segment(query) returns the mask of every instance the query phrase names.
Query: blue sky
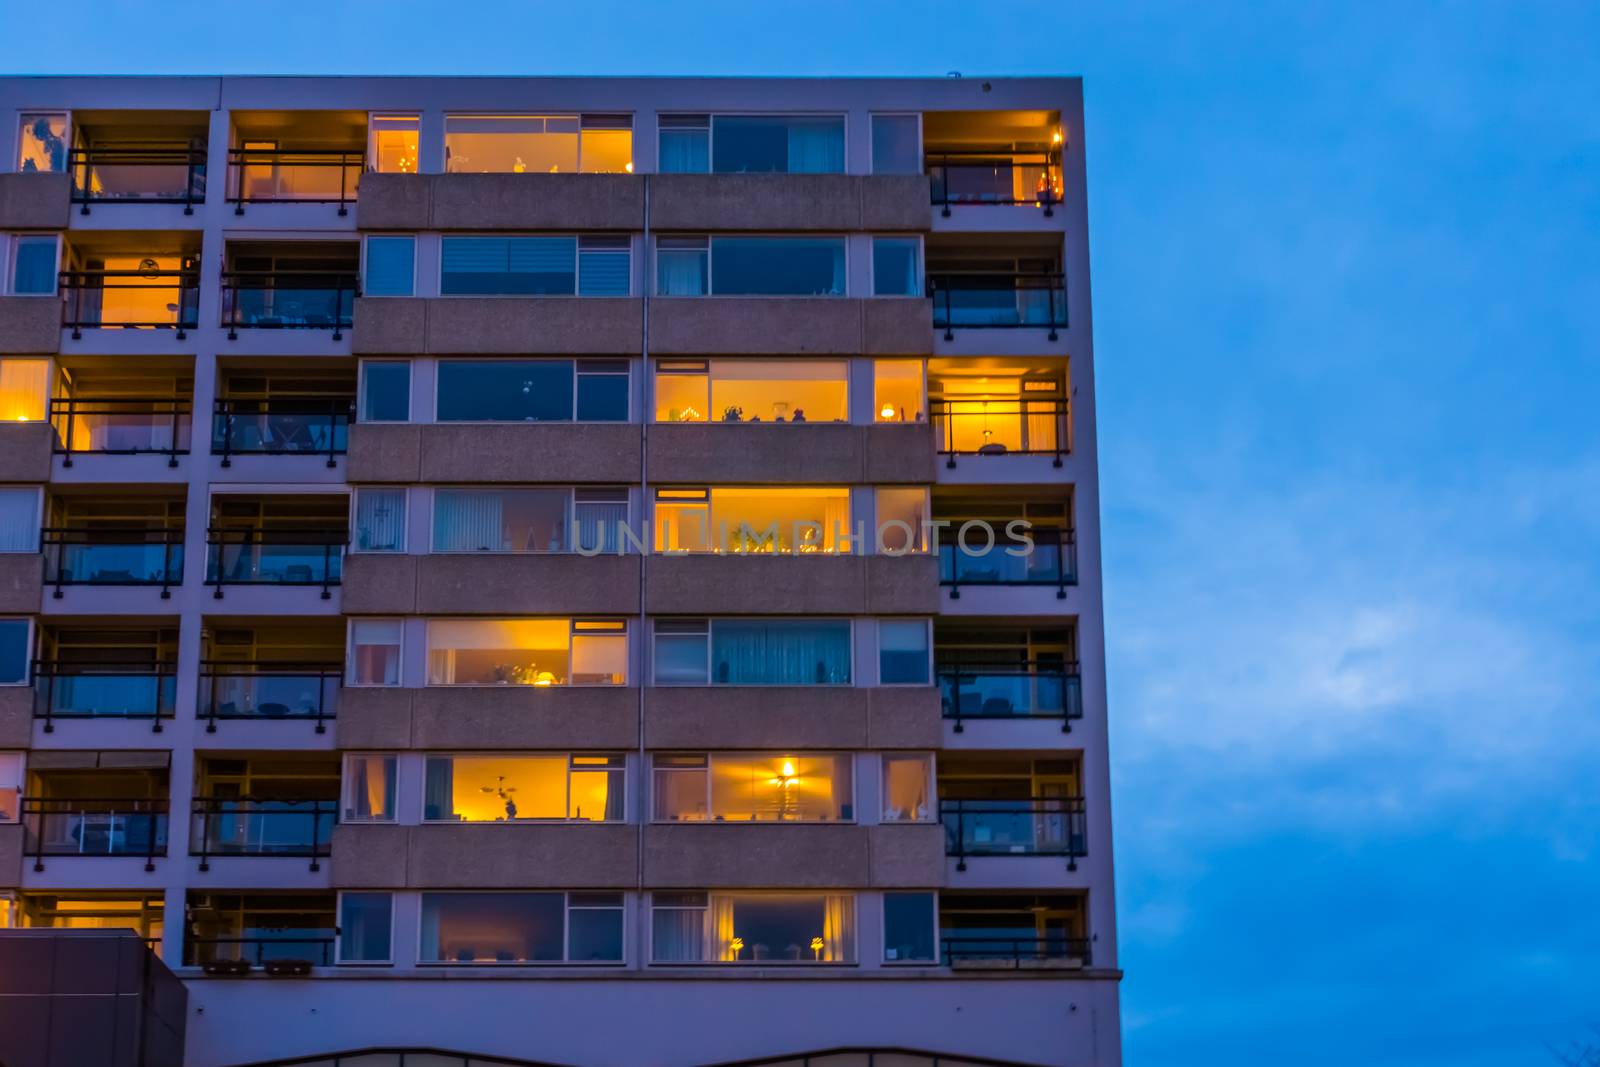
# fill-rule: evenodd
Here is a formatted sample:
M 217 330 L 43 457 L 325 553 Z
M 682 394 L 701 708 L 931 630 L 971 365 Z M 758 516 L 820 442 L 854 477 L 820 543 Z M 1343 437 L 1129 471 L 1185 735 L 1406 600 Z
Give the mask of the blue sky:
M 1537 1064 L 1600 1016 L 1600 607 L 1600 74 L 1600 6 L 1579 3 L 1169 4 L 813 3 L 360 5 L 275 3 L 246 15 L 221 4 L 166 0 L 157 16 L 143 4 L 104 4 L 6 57 L 13 72 L 262 73 L 1079 73 L 1086 77 L 1090 193 L 1127 1062 L 1134 1066 Z

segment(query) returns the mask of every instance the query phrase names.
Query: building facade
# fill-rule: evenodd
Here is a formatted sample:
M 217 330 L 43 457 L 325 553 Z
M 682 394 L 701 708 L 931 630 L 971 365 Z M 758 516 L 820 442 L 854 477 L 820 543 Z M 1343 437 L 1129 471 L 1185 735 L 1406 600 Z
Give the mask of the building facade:
M 577 1065 L 852 1062 L 1116 1065 L 1120 1058 L 1081 84 L 1076 79 L 98 78 L 0 78 L 0 928 L 133 928 L 188 985 L 186 1064 L 211 1067 L 409 1048 L 405 1063 L 528 1062 Z

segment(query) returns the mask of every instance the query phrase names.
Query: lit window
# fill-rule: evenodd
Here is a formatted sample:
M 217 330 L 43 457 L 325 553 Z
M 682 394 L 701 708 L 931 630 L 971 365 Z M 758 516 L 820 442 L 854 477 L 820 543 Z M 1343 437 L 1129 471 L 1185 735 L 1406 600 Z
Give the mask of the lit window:
M 682 422 L 819 423 L 848 421 L 848 363 L 836 360 L 740 360 L 664 361 L 658 364 L 655 381 L 655 419 L 659 422 Z
M 411 381 L 411 363 L 407 361 L 363 361 L 361 365 L 361 403 L 360 420 L 366 422 L 405 422 L 409 420 Z
M 38 513 L 40 494 L 38 489 L 30 488 L 0 488 L 0 553 L 32 553 L 38 551 L 40 528 Z
M 580 131 L 579 169 L 586 173 L 632 173 L 634 169 L 632 145 L 632 116 L 624 114 L 584 114 L 581 118 Z
M 581 115 L 449 115 L 445 122 L 447 172 L 500 173 L 620 173 L 633 171 L 631 116 L 623 114 L 589 114 Z
M 392 755 L 346 754 L 345 759 L 345 795 L 342 822 L 395 822 L 396 757 Z
M 338 962 L 342 964 L 367 963 L 388 963 L 392 961 L 393 898 L 389 892 L 346 892 L 339 895 L 338 935 L 339 939 Z
M 360 619 L 351 621 L 351 665 L 350 680 L 353 685 L 394 686 L 399 684 L 402 641 L 402 624 L 400 620 L 388 619 Z
M 368 297 L 408 297 L 415 293 L 415 238 L 410 236 L 374 236 L 365 239 L 365 268 L 362 295 Z
M 876 491 L 877 516 L 876 521 L 876 552 L 893 555 L 927 551 L 928 490 L 919 488 L 895 489 L 881 488 Z
M 57 284 L 57 239 L 53 236 L 19 236 L 14 241 L 12 268 L 12 293 L 19 295 L 55 295 Z
M 18 171 L 25 173 L 43 172 L 60 173 L 67 171 L 69 142 L 68 133 L 68 119 L 66 113 L 23 113 L 20 118 Z
M 759 487 L 717 488 L 705 489 L 661 489 L 656 492 L 655 519 L 655 551 L 660 552 L 706 552 L 752 554 L 860 553 L 850 520 L 850 490 L 844 487 L 773 488 Z
M 357 488 L 354 493 L 355 537 L 353 550 L 363 552 L 400 552 L 404 550 L 406 517 L 406 489 Z
M 923 170 L 920 148 L 920 116 L 912 114 L 897 115 L 873 115 L 871 119 L 873 174 L 921 174 Z
M 414 174 L 419 172 L 419 117 L 415 115 L 372 115 L 369 120 L 369 138 L 368 165 L 378 173 L 397 173 Z
M 627 638 L 625 622 L 602 620 L 529 619 L 432 620 L 428 624 L 428 685 L 626 685 Z
M 712 118 L 712 170 L 716 173 L 844 173 L 844 119 L 838 116 L 784 115 L 759 116 L 719 115 Z
M 874 408 L 876 421 L 884 422 L 924 422 L 923 395 L 923 362 L 914 360 L 879 360 L 874 362 Z
M 879 684 L 888 685 L 908 684 L 915 685 L 929 685 L 930 659 L 929 626 L 925 620 L 885 620 L 878 622 L 880 667 Z
M 884 755 L 882 763 L 883 805 L 881 815 L 881 822 L 923 822 L 934 818 L 934 805 L 930 802 L 931 760 L 927 755 Z
M 628 421 L 628 403 L 629 363 L 625 360 L 503 360 L 487 361 L 445 360 L 438 363 L 437 418 L 439 422 L 538 422 L 561 421 Z
M 874 237 L 873 243 L 874 296 L 904 296 L 919 297 L 923 295 L 919 266 L 920 240 L 914 237 Z
M 849 685 L 851 680 L 851 636 L 849 620 L 663 620 L 654 623 L 654 684 L 659 685 Z
M 507 892 L 423 892 L 419 960 L 424 963 L 491 964 L 523 964 L 547 962 L 622 962 L 622 893 Z
M 24 780 L 23 772 L 24 768 L 23 754 L 18 752 L 0 752 L 0 822 L 16 822 L 20 816 L 20 801 Z
M 662 755 L 653 758 L 653 818 L 657 821 L 851 821 L 854 817 L 852 793 L 852 756 L 836 754 L 762 754 Z
M 624 757 L 617 755 L 548 755 L 530 756 L 498 755 L 490 756 L 430 756 L 426 762 L 424 818 L 429 821 L 460 822 L 491 822 L 525 820 L 619 821 L 624 817 Z
M 658 892 L 652 894 L 652 961 L 656 963 L 752 963 L 769 965 L 791 963 L 847 963 L 855 961 L 854 897 L 843 894 Z
M 46 417 L 48 403 L 50 362 L 43 359 L 18 359 L 0 357 L 0 421 L 9 422 L 43 421 Z
M 884 958 L 886 962 L 902 963 L 913 962 L 928 963 L 936 960 L 936 898 L 933 892 L 891 892 L 884 894 Z

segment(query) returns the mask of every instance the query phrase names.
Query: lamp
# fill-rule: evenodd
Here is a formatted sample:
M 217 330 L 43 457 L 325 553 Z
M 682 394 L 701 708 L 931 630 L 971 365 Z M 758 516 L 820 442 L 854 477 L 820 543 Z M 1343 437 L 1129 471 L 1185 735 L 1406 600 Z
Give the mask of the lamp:
M 882 420 L 890 420 L 894 418 L 895 414 L 895 409 L 892 403 L 885 402 L 879 413 Z
M 819 936 L 815 936 L 811 939 L 809 947 L 813 950 L 815 959 L 820 960 L 820 953 L 825 945 L 824 939 Z

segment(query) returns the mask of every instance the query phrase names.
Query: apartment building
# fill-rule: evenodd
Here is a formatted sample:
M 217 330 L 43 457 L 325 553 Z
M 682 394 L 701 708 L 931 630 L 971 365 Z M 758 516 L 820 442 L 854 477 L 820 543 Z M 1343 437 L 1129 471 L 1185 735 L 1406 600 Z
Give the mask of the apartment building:
M 467 1065 L 947 1064 L 1114 1065 L 1120 1061 L 1081 83 L 1075 79 L 139 78 L 0 78 L 0 927 L 133 930 L 188 987 L 184 1064 Z

